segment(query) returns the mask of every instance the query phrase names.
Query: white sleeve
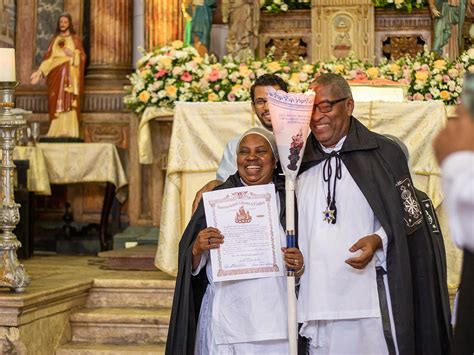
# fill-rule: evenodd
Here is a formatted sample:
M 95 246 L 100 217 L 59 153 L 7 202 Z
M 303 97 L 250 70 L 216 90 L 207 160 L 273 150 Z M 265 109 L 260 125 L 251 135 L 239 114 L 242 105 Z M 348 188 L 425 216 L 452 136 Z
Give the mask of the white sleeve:
M 474 253 L 474 152 L 470 151 L 463 151 L 449 155 L 442 164 L 443 188 L 445 199 L 445 203 L 448 215 L 450 230 L 454 240 L 458 247 L 467 249 Z
M 388 240 L 388 237 L 384 229 L 376 217 L 373 218 L 375 218 L 374 225 L 374 230 L 375 230 L 374 234 L 376 234 L 381 238 L 382 242 L 382 248 L 377 250 L 375 253 L 376 261 L 376 266 L 380 266 L 384 268 L 384 270 L 388 270 L 386 268 L 386 256 Z
M 207 263 L 209 253 L 207 251 L 203 253 L 202 252 L 200 262 L 196 269 L 192 270 L 191 275 L 194 276 L 198 275 L 202 269 Z
M 228 142 L 224 150 L 224 152 L 216 174 L 216 179 L 222 181 L 226 181 L 229 176 L 234 174 L 237 170 L 236 153 L 237 144 L 238 140 L 233 139 Z

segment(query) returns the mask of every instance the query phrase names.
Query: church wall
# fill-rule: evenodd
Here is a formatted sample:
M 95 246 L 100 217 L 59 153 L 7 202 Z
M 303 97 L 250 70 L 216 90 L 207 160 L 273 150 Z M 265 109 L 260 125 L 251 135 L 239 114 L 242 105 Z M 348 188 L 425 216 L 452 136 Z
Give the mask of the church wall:
M 35 65 L 39 66 L 43 59 L 44 54 L 47 50 L 50 41 L 56 30 L 57 18 L 64 10 L 64 0 L 38 0 L 36 14 L 36 40 L 35 61 Z

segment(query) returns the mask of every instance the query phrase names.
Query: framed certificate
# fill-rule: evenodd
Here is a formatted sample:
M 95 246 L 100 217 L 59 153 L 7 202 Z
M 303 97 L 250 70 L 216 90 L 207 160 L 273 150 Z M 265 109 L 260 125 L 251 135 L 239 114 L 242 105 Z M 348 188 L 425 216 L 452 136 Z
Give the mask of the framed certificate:
M 203 194 L 207 225 L 219 229 L 224 238 L 224 243 L 217 249 L 212 249 L 210 254 L 211 258 L 213 277 L 214 282 L 277 276 L 284 276 L 284 268 L 281 249 L 281 230 L 276 202 L 275 188 L 273 184 L 267 184 L 214 191 Z

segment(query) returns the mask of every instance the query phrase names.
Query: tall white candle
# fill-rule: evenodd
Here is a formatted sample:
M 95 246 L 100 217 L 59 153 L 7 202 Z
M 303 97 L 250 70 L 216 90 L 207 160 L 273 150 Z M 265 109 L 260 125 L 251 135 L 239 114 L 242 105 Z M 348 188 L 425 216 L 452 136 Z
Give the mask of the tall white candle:
M 11 48 L 0 48 L 0 82 L 12 82 L 16 81 L 15 55 L 15 49 Z

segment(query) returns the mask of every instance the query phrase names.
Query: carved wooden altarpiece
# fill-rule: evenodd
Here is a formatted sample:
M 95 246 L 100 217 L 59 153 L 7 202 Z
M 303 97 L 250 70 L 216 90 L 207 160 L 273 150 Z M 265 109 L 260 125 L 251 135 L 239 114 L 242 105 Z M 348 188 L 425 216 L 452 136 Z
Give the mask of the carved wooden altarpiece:
M 431 49 L 432 37 L 432 22 L 428 9 L 414 10 L 410 13 L 402 11 L 383 9 L 376 9 L 375 14 L 375 52 L 376 58 L 386 57 L 389 59 L 395 60 L 407 54 L 414 56 L 423 50 L 423 46 L 426 45 Z
M 374 8 L 372 0 L 313 0 L 311 17 L 312 25 L 312 55 L 313 61 L 318 60 L 328 60 L 332 57 L 342 58 L 347 56 L 350 52 L 354 52 L 356 57 L 364 60 L 373 61 L 374 57 Z
M 311 14 L 310 10 L 294 10 L 286 13 L 274 14 L 262 12 L 260 19 L 259 40 L 259 45 L 257 51 L 259 58 L 264 58 L 270 51 L 275 46 L 274 58 L 279 58 L 286 52 L 288 60 L 297 60 L 301 57 L 311 61 Z

